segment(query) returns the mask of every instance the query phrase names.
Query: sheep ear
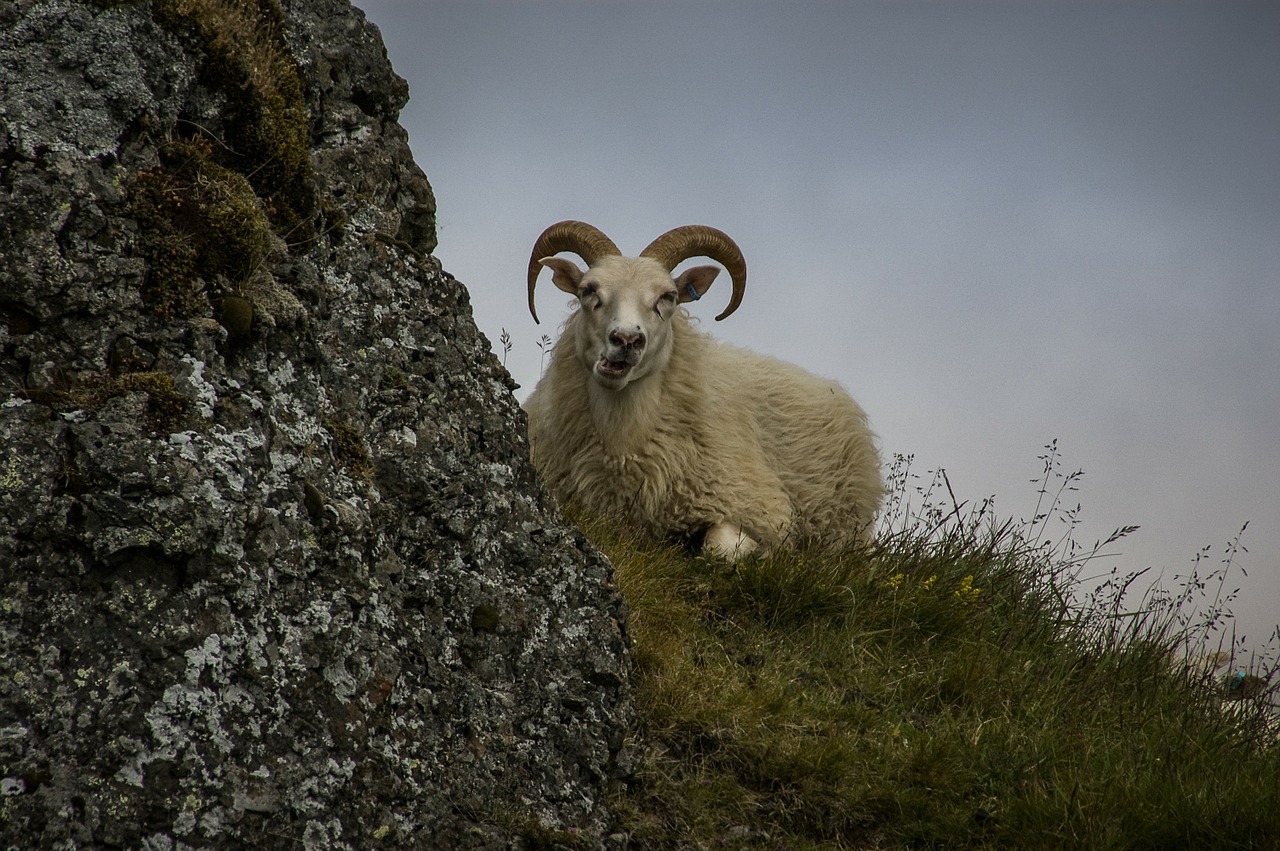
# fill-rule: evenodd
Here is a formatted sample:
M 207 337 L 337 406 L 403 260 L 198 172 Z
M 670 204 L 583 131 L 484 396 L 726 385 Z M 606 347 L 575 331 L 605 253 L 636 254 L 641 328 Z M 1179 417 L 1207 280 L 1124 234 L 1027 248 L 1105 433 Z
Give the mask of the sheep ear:
M 683 303 L 700 299 L 709 289 L 720 271 L 720 267 L 712 266 L 700 266 L 691 268 L 683 272 L 675 281 L 679 295 L 679 301 Z
M 578 266 L 571 261 L 556 257 L 548 257 L 540 260 L 540 264 L 553 270 L 553 282 L 560 290 L 573 295 L 577 295 L 579 291 L 579 285 L 584 273 Z

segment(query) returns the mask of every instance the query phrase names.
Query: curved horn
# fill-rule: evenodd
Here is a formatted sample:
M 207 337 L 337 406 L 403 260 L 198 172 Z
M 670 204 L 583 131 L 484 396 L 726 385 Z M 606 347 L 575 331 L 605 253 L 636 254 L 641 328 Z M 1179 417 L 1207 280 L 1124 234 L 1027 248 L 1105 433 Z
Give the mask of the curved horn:
M 734 312 L 741 303 L 746 281 L 746 263 L 741 251 L 734 241 L 720 230 L 705 225 L 685 225 L 668 231 L 657 238 L 641 252 L 641 256 L 647 256 L 658 260 L 669 272 L 682 261 L 691 257 L 706 256 L 722 264 L 731 275 L 733 290 L 729 305 L 722 313 L 715 317 L 717 321 L 722 320 Z
M 538 237 L 533 248 L 528 268 L 528 305 L 535 322 L 539 322 L 534 303 L 534 295 L 536 280 L 541 269 L 540 260 L 563 251 L 570 251 L 579 255 L 590 267 L 601 257 L 621 254 L 611 239 L 594 226 L 581 221 L 565 220 L 550 226 Z

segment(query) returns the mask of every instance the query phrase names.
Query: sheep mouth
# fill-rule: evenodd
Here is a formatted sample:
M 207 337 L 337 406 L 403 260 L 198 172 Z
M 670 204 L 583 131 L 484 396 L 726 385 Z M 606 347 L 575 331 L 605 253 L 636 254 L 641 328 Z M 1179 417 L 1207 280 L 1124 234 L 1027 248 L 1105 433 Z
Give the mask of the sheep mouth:
M 619 379 L 625 377 L 632 368 L 632 364 L 625 360 L 612 361 L 607 358 L 601 358 L 596 365 L 596 372 L 602 377 L 609 379 Z

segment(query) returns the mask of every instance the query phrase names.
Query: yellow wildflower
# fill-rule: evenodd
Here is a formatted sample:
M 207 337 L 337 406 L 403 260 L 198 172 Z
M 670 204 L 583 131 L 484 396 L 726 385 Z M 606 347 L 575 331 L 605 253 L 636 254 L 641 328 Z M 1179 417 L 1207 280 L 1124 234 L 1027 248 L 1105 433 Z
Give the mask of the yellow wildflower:
M 974 587 L 972 575 L 966 575 L 961 581 L 960 586 L 954 591 L 954 596 L 962 602 L 967 603 L 974 603 L 980 594 L 980 588 Z

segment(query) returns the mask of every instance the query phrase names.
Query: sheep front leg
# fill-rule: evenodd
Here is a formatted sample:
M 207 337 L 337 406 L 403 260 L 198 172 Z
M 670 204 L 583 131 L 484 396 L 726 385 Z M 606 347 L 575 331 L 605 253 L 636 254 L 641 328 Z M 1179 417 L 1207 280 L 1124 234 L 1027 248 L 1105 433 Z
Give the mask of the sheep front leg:
M 743 532 L 741 528 L 735 524 L 724 522 L 714 524 L 707 529 L 704 540 L 703 549 L 715 557 L 730 562 L 744 558 L 758 549 L 757 543 Z

